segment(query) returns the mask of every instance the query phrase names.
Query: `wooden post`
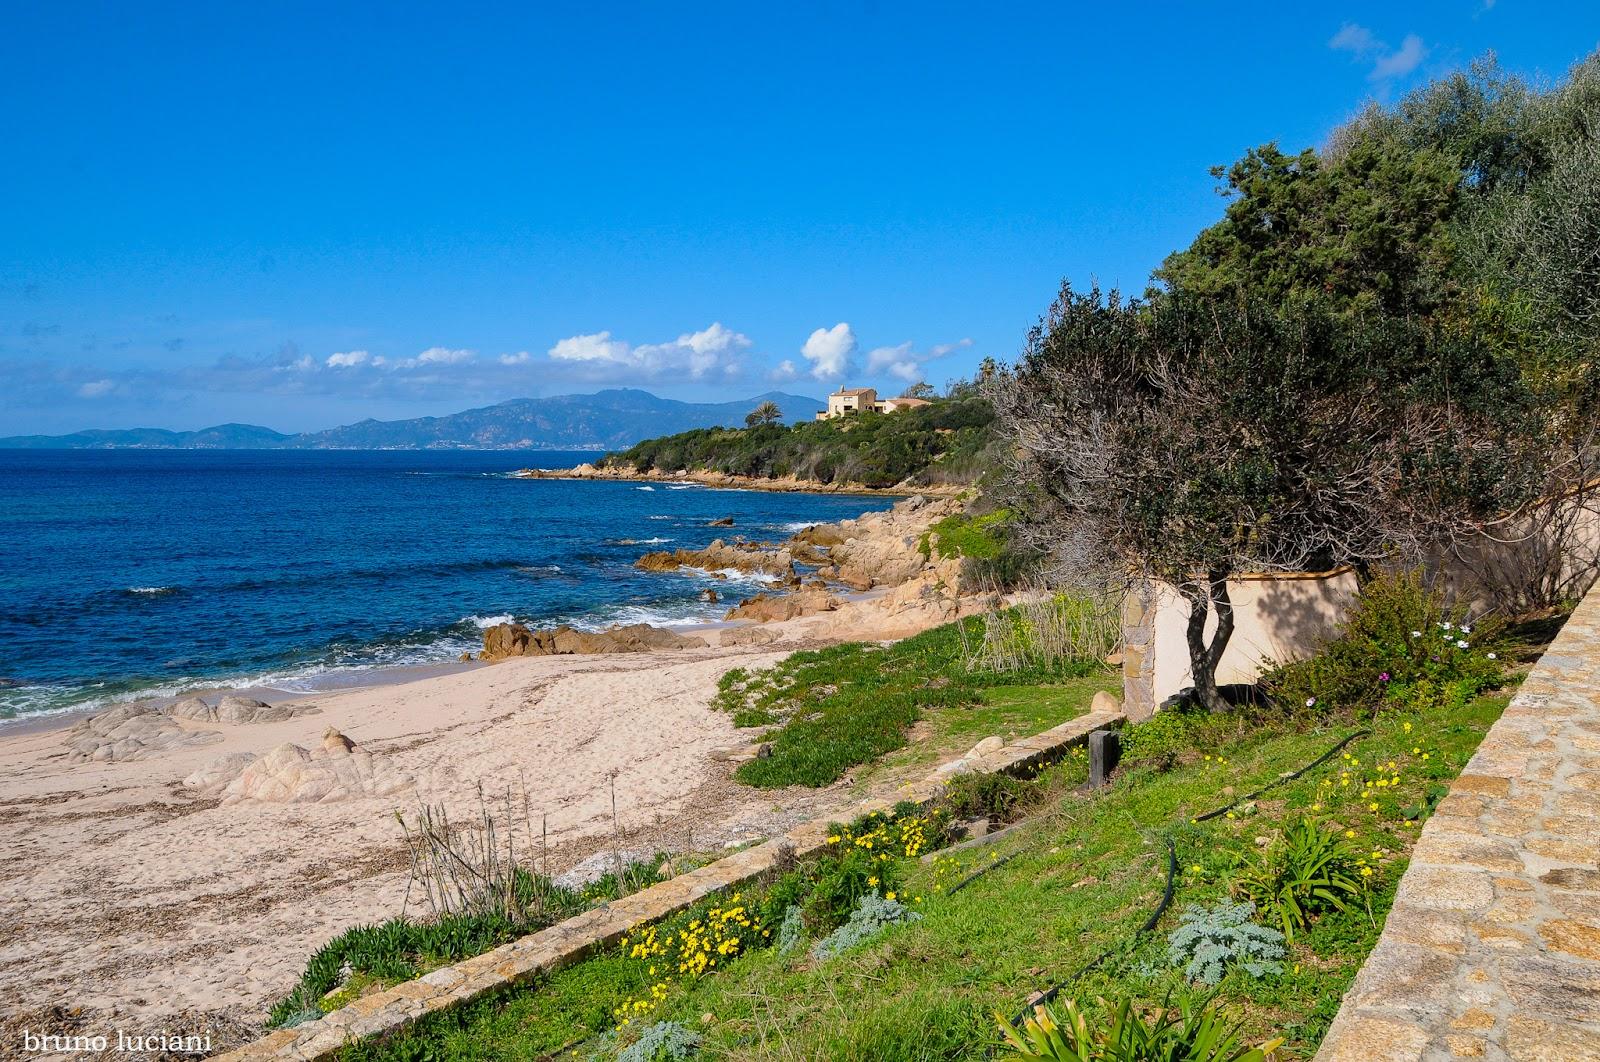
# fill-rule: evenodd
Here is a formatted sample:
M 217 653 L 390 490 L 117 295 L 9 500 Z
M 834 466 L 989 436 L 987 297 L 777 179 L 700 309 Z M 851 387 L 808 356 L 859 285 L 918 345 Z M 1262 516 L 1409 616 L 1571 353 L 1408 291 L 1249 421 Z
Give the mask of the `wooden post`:
M 1115 730 L 1097 730 L 1090 733 L 1088 740 L 1090 771 L 1088 787 L 1092 789 L 1104 786 L 1120 760 L 1120 733 Z

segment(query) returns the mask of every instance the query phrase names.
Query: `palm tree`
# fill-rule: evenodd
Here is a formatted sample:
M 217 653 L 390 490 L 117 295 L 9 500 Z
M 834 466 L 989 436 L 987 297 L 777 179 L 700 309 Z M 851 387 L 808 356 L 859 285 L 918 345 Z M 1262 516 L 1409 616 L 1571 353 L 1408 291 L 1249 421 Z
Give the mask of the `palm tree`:
M 747 427 L 752 427 L 779 422 L 783 420 L 783 413 L 777 404 L 769 400 L 761 403 L 750 412 L 745 419 Z

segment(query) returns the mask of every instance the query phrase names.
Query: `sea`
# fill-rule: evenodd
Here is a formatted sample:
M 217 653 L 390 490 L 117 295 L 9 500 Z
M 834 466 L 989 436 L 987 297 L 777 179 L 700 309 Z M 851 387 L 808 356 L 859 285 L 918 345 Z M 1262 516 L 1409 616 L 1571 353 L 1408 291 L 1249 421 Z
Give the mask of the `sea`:
M 506 621 L 596 629 L 625 622 L 687 627 L 714 621 L 737 599 L 762 589 L 755 578 L 639 572 L 632 564 L 644 551 L 704 546 L 717 536 L 775 540 L 809 524 L 846 518 L 886 505 L 878 498 L 718 489 L 685 484 L 518 479 L 519 467 L 562 468 L 597 457 L 593 452 L 405 451 L 0 450 L 0 733 L 10 721 L 205 688 L 265 687 L 294 694 L 368 683 L 390 670 L 440 665 L 481 647 L 483 629 Z M 698 600 L 708 586 L 725 599 L 715 605 Z M 708 525 L 732 517 L 732 529 Z

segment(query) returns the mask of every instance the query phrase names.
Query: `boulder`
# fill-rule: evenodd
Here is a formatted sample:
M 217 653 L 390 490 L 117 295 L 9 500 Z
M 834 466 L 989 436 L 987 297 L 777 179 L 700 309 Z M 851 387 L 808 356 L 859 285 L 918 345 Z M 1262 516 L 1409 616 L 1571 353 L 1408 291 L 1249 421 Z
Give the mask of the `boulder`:
M 619 865 L 625 868 L 650 861 L 656 853 L 645 849 L 605 850 L 593 854 L 567 870 L 550 879 L 555 886 L 576 891 L 595 883 L 608 874 L 615 873 Z
M 1105 691 L 1097 691 L 1091 700 L 1090 707 L 1091 712 L 1105 711 L 1118 713 L 1122 712 L 1122 702 L 1115 695 Z
M 224 723 L 247 724 L 275 722 L 306 714 L 315 714 L 321 710 L 308 706 L 272 705 L 256 699 L 238 695 L 227 695 L 222 698 L 216 709 L 216 721 Z
M 842 602 L 839 598 L 828 591 L 810 588 L 784 595 L 772 595 L 760 593 L 743 601 L 725 614 L 725 621 L 741 620 L 758 623 L 779 621 L 837 610 Z
M 198 697 L 189 697 L 178 700 L 165 713 L 175 718 L 182 718 L 205 722 L 217 722 L 217 709 Z
M 734 519 L 730 516 L 716 519 L 709 522 L 707 526 L 714 527 L 732 527 L 736 525 Z
M 1002 738 L 996 735 L 991 735 L 978 742 L 964 754 L 963 759 L 977 759 L 1001 750 L 1005 744 Z
M 712 603 L 716 603 L 720 601 L 720 597 L 714 588 L 705 588 L 699 593 L 698 598 L 701 602 Z
M 501 659 L 514 656 L 530 656 L 645 652 L 662 649 L 704 648 L 709 644 L 705 640 L 645 624 L 620 626 L 597 632 L 580 631 L 565 625 L 549 630 L 531 630 L 519 624 L 500 624 L 485 630 L 482 660 Z
M 234 752 L 219 755 L 197 769 L 183 780 L 184 787 L 193 791 L 198 795 L 207 795 L 221 790 L 237 778 L 244 768 L 257 758 L 254 754 L 247 752 Z
M 776 549 L 741 541 L 728 542 L 719 538 L 703 549 L 683 549 L 645 553 L 637 560 L 635 566 L 641 570 L 653 572 L 673 572 L 687 567 L 715 574 L 729 570 L 748 574 L 772 575 L 784 580 L 796 580 L 793 555 L 789 549 L 781 547 Z
M 749 626 L 729 629 L 722 633 L 721 644 L 725 646 L 760 646 L 769 645 L 777 641 L 779 636 L 777 632 L 760 626 Z
M 223 803 L 330 803 L 364 797 L 394 796 L 413 787 L 413 777 L 395 767 L 387 757 L 368 753 L 331 728 L 320 747 L 312 751 L 288 742 L 249 762 L 224 789 Z
M 62 741 L 68 748 L 68 762 L 117 762 L 140 759 L 171 750 L 210 744 L 222 739 L 221 732 L 186 730 L 171 718 L 146 703 L 122 704 L 87 719 L 69 730 Z

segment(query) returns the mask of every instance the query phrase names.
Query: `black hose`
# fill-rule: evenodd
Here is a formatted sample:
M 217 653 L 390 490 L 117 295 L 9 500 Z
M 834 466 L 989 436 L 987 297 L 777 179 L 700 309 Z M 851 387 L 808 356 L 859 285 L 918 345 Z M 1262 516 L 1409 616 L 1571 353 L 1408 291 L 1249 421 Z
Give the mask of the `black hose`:
M 1370 730 L 1362 729 L 1351 733 L 1314 761 L 1289 774 L 1282 775 L 1260 788 L 1225 806 L 1195 817 L 1194 822 L 1206 821 L 1220 816 L 1284 783 L 1298 778 L 1328 761 L 1356 739 L 1370 735 Z M 1126 945 L 1136 942 L 1140 937 L 1154 929 L 1174 898 L 1177 865 L 1174 842 L 1168 837 L 1168 866 L 1165 887 L 1162 899 Z M 1063 988 L 1092 970 L 1119 949 L 1115 945 L 1101 953 L 1069 977 L 1055 984 L 1032 1000 L 1012 1021 L 1012 1026 L 1022 1026 L 1032 1008 L 1052 1002 Z M 956 891 L 993 866 L 977 871 L 949 891 Z M 993 865 L 1008 861 L 1019 852 Z
M 1197 822 L 1205 821 L 1218 817 L 1284 783 L 1295 779 L 1326 762 L 1357 738 L 1370 735 L 1371 730 L 1361 729 L 1350 734 L 1321 756 L 1293 773 L 1280 776 L 1260 789 L 1246 795 L 1225 806 L 1195 817 L 1192 821 Z
M 1056 983 L 1032 1000 L 1012 1021 L 1012 1026 L 1022 1026 L 1032 1008 L 1050 1003 L 1068 985 L 1092 970 L 1119 949 L 1118 944 L 1108 948 L 1070 976 Z M 1170 904 L 1174 896 L 1177 865 L 1174 842 L 1168 838 L 1168 864 L 1164 892 L 1160 901 L 1130 941 L 1125 942 L 1123 946 L 1137 941 L 1139 937 L 1154 928 Z

